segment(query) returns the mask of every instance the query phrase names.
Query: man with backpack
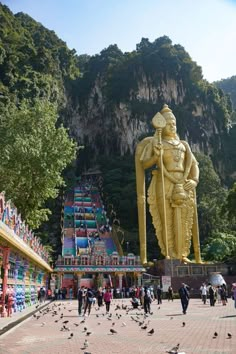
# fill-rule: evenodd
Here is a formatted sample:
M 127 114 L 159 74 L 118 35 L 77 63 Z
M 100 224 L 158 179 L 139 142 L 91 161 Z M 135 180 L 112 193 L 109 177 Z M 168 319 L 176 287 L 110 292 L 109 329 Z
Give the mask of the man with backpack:
M 87 291 L 85 299 L 85 305 L 84 312 L 84 316 L 86 316 L 86 312 L 88 309 L 88 315 L 90 315 L 92 303 L 93 303 L 94 294 L 92 290 L 88 288 Z
M 144 310 L 145 314 L 150 313 L 151 313 L 151 309 L 150 306 L 152 301 L 151 299 L 150 292 L 146 289 L 144 289 L 144 297 L 143 301 L 144 301 L 143 307 L 144 305 Z

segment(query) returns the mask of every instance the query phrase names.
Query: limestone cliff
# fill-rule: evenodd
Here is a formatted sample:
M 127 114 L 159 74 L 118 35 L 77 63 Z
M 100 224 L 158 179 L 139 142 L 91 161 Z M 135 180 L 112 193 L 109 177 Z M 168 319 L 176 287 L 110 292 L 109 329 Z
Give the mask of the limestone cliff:
M 88 147 L 92 157 L 115 154 L 122 155 L 129 153 L 133 154 L 138 141 L 145 136 L 152 135 L 154 131 L 151 125 L 151 120 L 154 114 L 166 103 L 170 106 L 176 116 L 178 132 L 181 138 L 187 140 L 195 152 L 202 152 L 211 156 L 217 168 L 222 172 L 224 168 L 218 156 L 224 156 L 224 150 L 222 146 L 222 136 L 227 134 L 227 125 L 230 120 L 231 108 L 229 101 L 217 88 L 201 79 L 201 70 L 190 59 L 187 74 L 185 63 L 179 63 L 180 68 L 175 68 L 174 74 L 166 64 L 158 68 L 154 62 L 152 70 L 143 62 L 138 62 L 135 55 L 114 65 L 110 68 L 108 63 L 106 68 L 98 68 L 91 80 L 91 73 L 94 63 L 89 65 L 82 78 L 76 82 L 76 88 L 73 92 L 72 102 L 67 117 L 67 122 L 72 134 L 78 142 Z M 102 53 L 96 59 L 99 65 L 102 57 L 110 55 L 111 48 L 107 48 L 106 54 Z M 193 72 L 198 70 L 198 79 L 192 80 Z M 174 47 L 168 42 L 170 49 Z M 142 52 L 139 56 L 146 57 Z M 182 70 L 184 74 L 180 75 Z

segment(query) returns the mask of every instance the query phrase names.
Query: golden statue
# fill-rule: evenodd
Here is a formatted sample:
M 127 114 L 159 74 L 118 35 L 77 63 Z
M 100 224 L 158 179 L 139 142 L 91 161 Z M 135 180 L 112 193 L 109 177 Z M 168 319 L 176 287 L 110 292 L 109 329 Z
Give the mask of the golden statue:
M 141 260 L 143 264 L 147 264 L 146 235 L 146 201 L 145 178 L 145 170 L 155 166 L 152 172 L 152 179 L 148 191 L 148 204 L 156 234 L 162 254 L 167 258 L 178 259 L 186 263 L 189 262 L 188 256 L 190 252 L 191 239 L 193 239 L 193 243 L 195 259 L 197 263 L 201 263 L 196 198 L 195 190 L 199 179 L 199 171 L 198 164 L 187 142 L 180 140 L 176 132 L 176 119 L 170 108 L 165 104 L 163 109 L 152 118 L 153 125 L 156 129 L 154 136 L 143 139 L 137 146 L 135 156 L 138 212 L 139 224 L 140 254 Z

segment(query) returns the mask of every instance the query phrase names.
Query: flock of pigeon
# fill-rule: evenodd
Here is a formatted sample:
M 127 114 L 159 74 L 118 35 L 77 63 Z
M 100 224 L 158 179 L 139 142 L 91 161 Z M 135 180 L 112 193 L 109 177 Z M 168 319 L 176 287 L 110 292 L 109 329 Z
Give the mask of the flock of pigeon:
M 101 319 L 103 319 L 111 322 L 111 327 L 108 334 L 113 335 L 119 335 L 119 331 L 113 327 L 118 327 L 117 325 L 120 320 L 122 328 L 127 326 L 126 322 L 124 322 L 124 318 L 129 319 L 137 324 L 141 331 L 146 331 L 147 336 L 152 336 L 155 332 L 151 325 L 151 321 L 150 316 L 153 314 L 144 314 L 140 312 L 130 313 L 133 309 L 122 303 L 123 304 L 117 304 L 115 308 L 115 314 L 109 313 L 110 314 L 98 313 L 96 314 L 96 318 L 98 318 L 97 326 L 102 325 Z M 45 315 L 49 314 L 53 317 L 55 317 L 54 323 L 60 324 L 60 332 L 68 332 L 68 340 L 73 339 L 74 335 L 73 331 L 78 327 L 82 328 L 81 333 L 85 334 L 83 346 L 80 350 L 85 350 L 84 354 L 92 354 L 86 351 L 89 346 L 88 336 L 89 337 L 94 333 L 88 328 L 87 321 L 88 323 L 86 316 L 77 323 L 72 323 L 72 321 L 64 320 L 64 316 L 63 311 L 67 309 L 66 304 L 61 302 L 59 303 L 55 302 L 42 309 L 39 309 L 32 317 L 37 320 L 42 319 Z M 173 354 L 186 354 L 179 351 L 180 343 L 179 343 L 172 348 L 166 351 L 166 353 Z M 232 334 L 228 333 L 226 338 L 231 339 L 232 338 Z M 218 334 L 216 331 L 213 336 L 213 339 L 217 338 Z M 186 327 L 186 322 L 182 322 L 182 327 Z M 42 322 L 41 325 L 42 327 L 46 325 L 46 322 Z M 100 308 L 95 308 L 96 311 L 99 312 Z M 69 309 L 68 312 L 72 312 L 72 309 Z M 39 304 L 35 307 L 38 308 Z M 129 317 L 125 316 L 129 314 Z M 174 319 L 171 316 L 170 319 Z

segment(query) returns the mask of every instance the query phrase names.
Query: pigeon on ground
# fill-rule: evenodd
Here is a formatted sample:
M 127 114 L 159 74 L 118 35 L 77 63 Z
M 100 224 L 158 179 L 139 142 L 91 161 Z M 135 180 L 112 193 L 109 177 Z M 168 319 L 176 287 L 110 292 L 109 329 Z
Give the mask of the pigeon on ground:
M 149 336 L 150 335 L 154 334 L 154 329 L 150 329 L 152 330 L 148 331 Z
M 88 340 L 86 338 L 83 345 L 84 345 L 84 348 L 87 348 L 89 344 Z
M 116 330 L 112 329 L 110 329 L 111 334 L 117 334 L 118 332 Z
M 178 354 L 178 350 L 179 350 L 180 343 L 179 343 L 171 349 L 167 351 L 166 352 L 166 353 L 173 354 Z
M 213 337 L 214 339 L 217 338 L 218 334 L 217 332 L 214 332 L 214 336 Z
M 186 323 L 184 322 L 183 321 L 182 326 L 185 327 Z
M 226 335 L 228 335 L 228 338 L 232 338 L 232 334 L 230 332 Z

